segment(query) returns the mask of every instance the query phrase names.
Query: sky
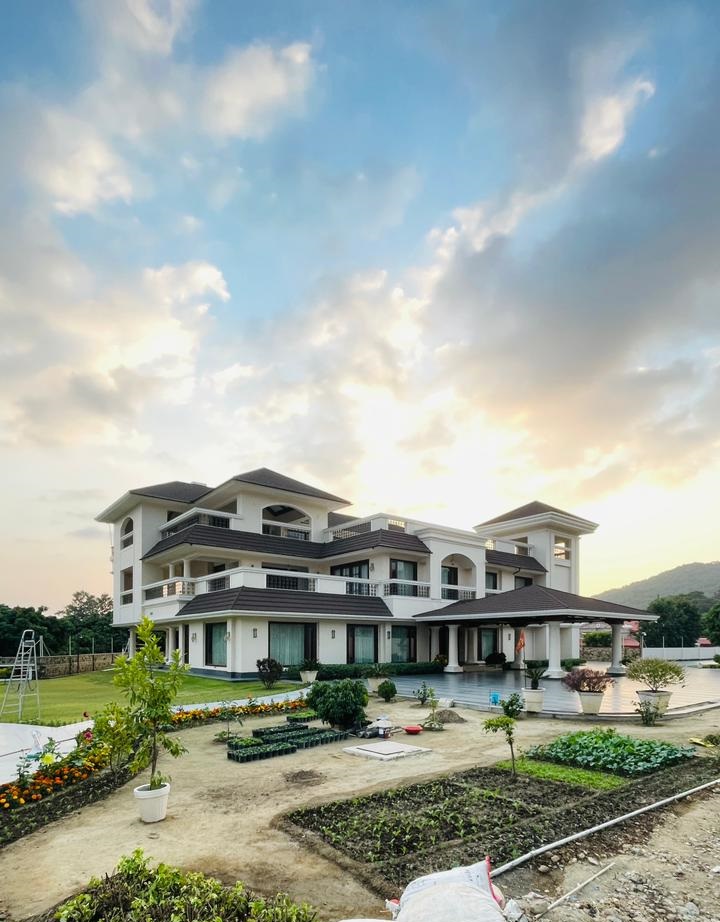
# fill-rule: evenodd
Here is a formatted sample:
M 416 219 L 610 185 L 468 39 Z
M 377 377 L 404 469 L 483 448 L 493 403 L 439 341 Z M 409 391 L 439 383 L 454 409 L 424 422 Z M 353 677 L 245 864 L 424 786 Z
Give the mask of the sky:
M 685 562 L 718 559 L 720 507 L 720 182 L 720 9 L 715 2 L 470 2 L 410 0 L 34 0 L 5 6 L 0 41 L 0 368 L 0 602 L 61 608 L 75 590 L 110 591 L 109 537 L 93 517 L 128 489 L 174 479 L 214 483 L 263 465 L 353 499 L 349 512 L 384 511 L 465 528 L 536 498 L 601 523 L 596 535 L 583 539 L 581 591 L 592 594 Z

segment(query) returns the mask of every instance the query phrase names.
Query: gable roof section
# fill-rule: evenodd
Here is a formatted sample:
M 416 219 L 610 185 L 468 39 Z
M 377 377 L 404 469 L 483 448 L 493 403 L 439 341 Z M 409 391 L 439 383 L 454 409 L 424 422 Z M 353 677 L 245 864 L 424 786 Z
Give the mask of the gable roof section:
M 143 560 L 172 548 L 184 545 L 204 546 L 310 559 L 324 559 L 380 546 L 405 551 L 428 554 L 430 549 L 416 536 L 382 529 L 330 542 L 319 542 L 305 541 L 202 525 L 193 525 L 159 541 L 144 555 Z
M 172 481 L 164 483 L 133 489 L 127 492 L 132 494 L 165 500 L 187 503 L 193 503 L 200 497 L 209 492 L 211 488 L 204 484 L 190 483 L 179 481 Z
M 558 508 L 539 501 L 533 501 L 520 507 L 481 523 L 477 527 L 489 525 L 549 513 L 553 513 L 575 518 L 576 516 Z
M 234 611 L 274 613 L 293 613 L 364 617 L 373 618 L 392 618 L 391 612 L 381 597 L 310 592 L 295 590 L 282 590 L 242 587 L 198 595 L 183 606 L 176 616 Z
M 507 552 L 487 549 L 486 552 L 486 564 L 491 565 L 509 567 L 514 567 L 519 569 L 540 572 L 547 572 L 546 568 L 534 557 Z
M 414 616 L 420 618 L 433 616 L 451 620 L 453 616 L 484 615 L 515 615 L 562 611 L 573 612 L 591 612 L 600 615 L 612 615 L 616 619 L 626 620 L 630 617 L 641 620 L 656 620 L 657 617 L 645 611 L 596 599 L 533 584 L 533 585 L 476 599 L 455 602 L 441 609 L 421 613 Z
M 232 480 L 268 488 L 307 496 L 345 505 L 349 505 L 350 501 L 346 500 L 315 487 L 293 479 L 267 468 L 260 468 L 255 470 L 247 472 L 234 476 Z

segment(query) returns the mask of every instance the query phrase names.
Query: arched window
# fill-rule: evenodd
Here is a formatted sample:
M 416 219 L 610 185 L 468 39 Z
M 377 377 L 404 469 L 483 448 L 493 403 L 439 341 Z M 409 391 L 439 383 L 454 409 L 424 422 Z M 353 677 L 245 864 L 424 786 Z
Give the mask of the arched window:
M 311 534 L 311 519 L 306 513 L 295 507 L 279 504 L 264 507 L 262 514 L 262 530 L 264 534 L 299 540 L 310 540 Z
M 132 518 L 127 518 L 123 524 L 121 531 L 121 545 L 123 549 L 133 544 L 133 534 L 134 524 Z

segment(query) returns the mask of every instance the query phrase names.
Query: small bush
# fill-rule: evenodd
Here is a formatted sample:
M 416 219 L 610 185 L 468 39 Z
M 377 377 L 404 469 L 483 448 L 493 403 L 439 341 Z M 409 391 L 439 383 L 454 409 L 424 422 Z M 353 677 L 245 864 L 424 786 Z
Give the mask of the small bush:
M 361 723 L 366 717 L 364 709 L 368 701 L 367 690 L 363 682 L 350 679 L 345 679 L 335 682 L 315 683 L 311 688 L 306 699 L 308 706 L 314 710 L 322 721 L 341 728 L 347 729 Z
M 611 647 L 612 635 L 610 631 L 588 631 L 582 635 L 582 639 L 584 646 L 595 647 Z
M 522 713 L 524 705 L 523 704 L 523 700 L 520 694 L 516 692 L 510 695 L 507 699 L 503 699 L 499 702 L 505 716 L 515 719 Z
M 654 701 L 642 700 L 635 704 L 634 711 L 640 715 L 641 723 L 645 726 L 654 726 L 660 715 L 660 709 Z
M 387 702 L 391 701 L 397 693 L 397 689 L 394 683 L 391 680 L 387 679 L 379 685 L 377 694 Z
M 272 688 L 280 679 L 283 673 L 283 666 L 275 659 L 269 657 L 262 659 L 258 659 L 256 664 L 257 666 L 259 679 L 267 689 Z
M 658 691 L 680 683 L 685 679 L 684 669 L 679 664 L 660 659 L 646 658 L 638 658 L 627 667 L 627 677 L 632 680 L 643 683 L 650 691 Z
M 578 668 L 571 671 L 563 677 L 562 684 L 571 691 L 580 692 L 604 692 L 610 685 L 614 684 L 614 680 L 606 672 L 598 670 Z
M 435 697 L 435 693 L 433 688 L 427 685 L 426 681 L 422 681 L 420 688 L 413 691 L 413 695 L 417 700 L 423 707 L 430 698 Z
M 654 740 L 641 740 L 619 734 L 613 729 L 600 729 L 566 734 L 546 745 L 533 747 L 526 754 L 531 758 L 573 765 L 583 768 L 608 771 L 621 775 L 636 775 L 647 774 L 693 757 L 696 753 L 692 747 L 682 747 Z
M 505 654 L 501 652 L 497 651 L 489 654 L 485 659 L 485 664 L 489 666 L 503 666 L 506 662 L 507 658 Z

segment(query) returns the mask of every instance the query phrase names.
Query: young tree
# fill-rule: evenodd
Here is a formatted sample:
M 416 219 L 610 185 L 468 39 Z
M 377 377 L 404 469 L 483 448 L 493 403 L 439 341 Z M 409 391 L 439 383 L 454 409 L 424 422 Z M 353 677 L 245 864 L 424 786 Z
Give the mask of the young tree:
M 137 636 L 141 644 L 134 657 L 130 659 L 123 655 L 116 660 L 116 673 L 113 681 L 127 696 L 130 708 L 130 716 L 135 728 L 138 743 L 131 766 L 133 771 L 139 771 L 149 765 L 151 770 L 150 790 L 160 788 L 166 780 L 156 769 L 161 750 L 176 758 L 186 751 L 179 741 L 167 734 L 166 728 L 171 724 L 173 702 L 179 690 L 188 667 L 181 664 L 179 651 L 175 650 L 169 666 L 166 670 L 160 669 L 166 661 L 155 632 L 152 620 L 146 615 L 138 625 Z
M 493 733 L 504 732 L 511 755 L 512 779 L 516 780 L 517 776 L 514 749 L 515 738 L 514 736 L 516 720 L 507 716 L 498 716 L 484 720 L 483 729 L 486 733 L 492 732 Z

